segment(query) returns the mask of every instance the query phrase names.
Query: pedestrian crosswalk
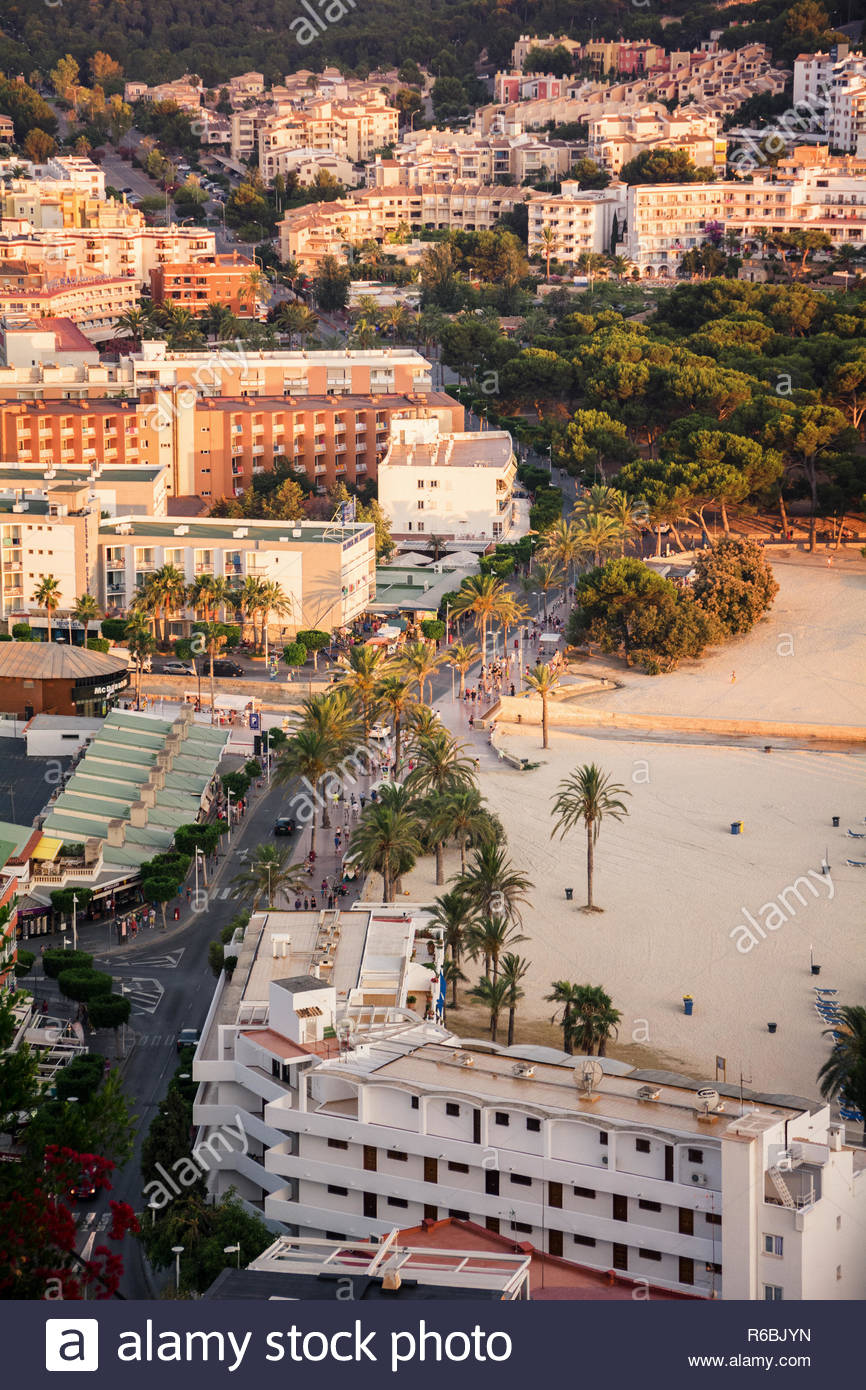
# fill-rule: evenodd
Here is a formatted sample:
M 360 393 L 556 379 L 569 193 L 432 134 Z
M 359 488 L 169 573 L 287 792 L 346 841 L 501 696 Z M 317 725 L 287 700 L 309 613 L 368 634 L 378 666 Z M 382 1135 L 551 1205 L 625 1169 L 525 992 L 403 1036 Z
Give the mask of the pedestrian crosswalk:
M 112 1219 L 111 1211 L 98 1212 L 91 1210 L 81 1214 L 76 1224 L 80 1232 L 95 1233 L 103 1232 L 108 1229 Z

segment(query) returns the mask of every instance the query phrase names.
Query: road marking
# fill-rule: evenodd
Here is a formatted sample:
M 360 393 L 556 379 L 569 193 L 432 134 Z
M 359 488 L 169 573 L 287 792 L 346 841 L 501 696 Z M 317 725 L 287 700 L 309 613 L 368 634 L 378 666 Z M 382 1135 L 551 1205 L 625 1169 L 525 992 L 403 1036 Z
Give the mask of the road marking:
M 133 1014 L 154 1014 L 162 1000 L 165 991 L 159 981 L 150 977 L 134 977 L 123 981 L 125 987 L 124 993 L 131 1001 Z
M 166 969 L 177 969 L 187 948 L 180 948 L 179 950 L 155 956 L 139 957 L 127 961 L 119 960 L 115 957 L 101 957 L 97 958 L 98 963 L 110 964 L 113 969 L 136 969 L 142 967 Z

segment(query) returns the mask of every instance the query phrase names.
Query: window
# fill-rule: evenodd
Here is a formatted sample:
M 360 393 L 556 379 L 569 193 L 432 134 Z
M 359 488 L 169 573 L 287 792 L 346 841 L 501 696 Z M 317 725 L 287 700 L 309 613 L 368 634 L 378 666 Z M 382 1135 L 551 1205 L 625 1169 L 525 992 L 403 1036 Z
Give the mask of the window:
M 419 1109 L 419 1097 L 414 1095 L 413 1095 L 410 1102 L 411 1108 L 415 1110 Z
M 347 1150 L 349 1146 L 347 1141 L 329 1138 L 327 1141 L 327 1146 L 334 1149 Z
M 661 1212 L 662 1208 L 661 1203 L 644 1199 L 640 1199 L 638 1203 L 639 1210 L 642 1210 L 656 1212 Z
M 522 1174 L 512 1173 L 510 1176 L 510 1180 L 512 1184 L 527 1186 L 531 1186 L 532 1182 L 531 1177 Z
M 525 1234 L 532 1234 L 533 1227 L 529 1224 L 518 1222 L 511 1222 L 510 1225 L 511 1230 L 517 1232 Z
M 460 1116 L 460 1108 L 459 1104 L 451 1102 L 447 1102 L 445 1108 L 445 1112 L 447 1116 L 456 1117 Z
M 530 1132 L 540 1132 L 541 1128 L 541 1120 L 530 1117 L 526 1119 L 526 1129 Z
M 510 1118 L 507 1112 L 495 1112 L 495 1125 L 508 1127 Z
M 327 1192 L 332 1195 L 343 1197 L 348 1196 L 348 1189 L 344 1187 L 330 1184 L 327 1187 Z
M 416 506 L 417 510 L 424 510 L 425 503 L 423 499 L 418 499 Z
M 608 1133 L 604 1131 L 599 1131 L 599 1143 L 603 1146 L 608 1146 Z
M 783 1256 L 783 1237 L 769 1234 L 764 1234 L 763 1239 L 764 1253 L 778 1257 Z
M 585 1187 L 575 1186 L 573 1190 L 575 1196 L 591 1199 L 595 1199 L 596 1195 L 596 1191 Z
M 466 1211 L 455 1209 L 449 1209 L 448 1214 L 450 1218 L 461 1220 L 469 1220 L 471 1215 Z
M 403 1209 L 408 1208 L 408 1201 L 405 1199 L 397 1197 L 387 1197 L 387 1205 L 394 1207 L 403 1208 Z
M 640 1258 L 652 1261 L 660 1262 L 662 1258 L 661 1252 L 653 1250 L 640 1248 L 638 1252 Z
M 635 1146 L 636 1152 L 645 1153 L 649 1153 L 651 1149 L 650 1140 L 639 1138 L 635 1140 Z
M 423 489 L 425 485 L 424 479 L 417 479 L 417 486 L 419 489 Z
M 573 1239 L 574 1243 L 580 1245 L 594 1248 L 596 1245 L 596 1239 L 584 1235 L 574 1234 Z
M 407 1161 L 408 1155 L 404 1152 L 393 1150 L 386 1150 L 386 1156 L 393 1160 L 403 1162 Z
M 720 1226 L 722 1223 L 722 1218 L 720 1214 L 707 1213 L 705 1216 L 706 1223 L 709 1225 L 713 1225 Z
M 688 1162 L 695 1164 L 702 1164 L 704 1156 L 702 1149 L 690 1148 L 687 1151 Z
M 470 1170 L 469 1165 L 460 1162 L 448 1161 L 447 1166 L 448 1171 L 453 1172 L 468 1174 Z
M 763 1287 L 763 1295 L 764 1301 L 783 1301 L 784 1295 L 782 1287 L 773 1285 L 765 1284 Z

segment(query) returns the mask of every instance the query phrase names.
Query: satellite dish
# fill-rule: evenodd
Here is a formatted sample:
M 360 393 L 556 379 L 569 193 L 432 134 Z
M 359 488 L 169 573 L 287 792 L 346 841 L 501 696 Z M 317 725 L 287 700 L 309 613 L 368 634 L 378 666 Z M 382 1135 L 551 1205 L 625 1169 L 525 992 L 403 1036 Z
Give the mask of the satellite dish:
M 718 1091 L 711 1087 L 705 1087 L 698 1090 L 697 1097 L 700 1106 L 708 1113 L 714 1109 L 718 1105 L 720 1098 Z
M 591 1058 L 586 1058 L 574 1071 L 574 1081 L 588 1095 L 593 1093 L 604 1074 L 604 1069 L 598 1060 Z

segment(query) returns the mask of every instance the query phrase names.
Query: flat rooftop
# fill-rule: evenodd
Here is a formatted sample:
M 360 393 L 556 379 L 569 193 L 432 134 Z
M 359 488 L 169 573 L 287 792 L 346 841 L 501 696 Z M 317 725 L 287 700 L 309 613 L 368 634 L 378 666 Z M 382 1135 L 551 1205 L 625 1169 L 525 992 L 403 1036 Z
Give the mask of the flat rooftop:
M 512 436 L 506 431 L 482 431 L 449 433 L 429 442 L 403 442 L 397 435 L 393 439 L 382 464 L 393 466 L 428 467 L 437 469 L 450 467 L 471 468 L 485 467 L 503 470 L 510 464 L 513 454 Z
M 695 1091 L 684 1086 L 664 1085 L 651 1088 L 661 1092 L 657 1101 L 639 1099 L 637 1093 L 645 1083 L 635 1079 L 606 1073 L 599 1078 L 594 1090 L 598 1100 L 584 1099 L 579 1083 L 582 1069 L 581 1058 L 571 1065 L 533 1061 L 534 1075 L 530 1078 L 514 1076 L 516 1053 L 504 1055 L 467 1047 L 429 1043 L 376 1067 L 376 1078 L 398 1081 L 424 1089 L 458 1088 L 488 1100 L 568 1111 L 575 1115 L 598 1115 L 650 1128 L 656 1126 L 718 1139 L 739 1116 L 739 1101 L 726 1100 L 726 1109 L 713 1124 L 697 1118 L 699 1105 Z M 762 1104 L 749 1099 L 745 1104 L 754 1129 L 796 1117 L 803 1109 Z M 341 1075 L 353 1071 L 352 1063 L 341 1063 Z M 743 1132 L 738 1137 L 748 1143 L 756 1135 Z M 471 1056 L 472 1066 L 462 1065 L 461 1057 Z
M 179 538 L 189 544 L 198 539 L 228 542 L 235 540 L 252 542 L 352 544 L 374 534 L 373 526 L 365 522 L 344 523 L 334 522 L 245 520 L 189 517 L 181 521 L 175 518 L 143 516 L 135 514 L 102 520 L 99 530 L 100 537 L 122 540 L 127 537 L 143 537 L 173 541 Z
M 247 935 L 259 925 L 260 936 L 243 989 L 243 1000 L 267 1001 L 271 983 L 283 983 L 288 989 L 294 981 L 297 988 L 318 969 L 323 987 L 331 984 L 345 1001 L 351 991 L 360 990 L 367 996 L 391 997 L 391 1002 L 396 1004 L 413 941 L 416 920 L 411 915 L 368 908 L 355 908 L 346 910 L 274 911 L 255 914 L 247 929 Z

